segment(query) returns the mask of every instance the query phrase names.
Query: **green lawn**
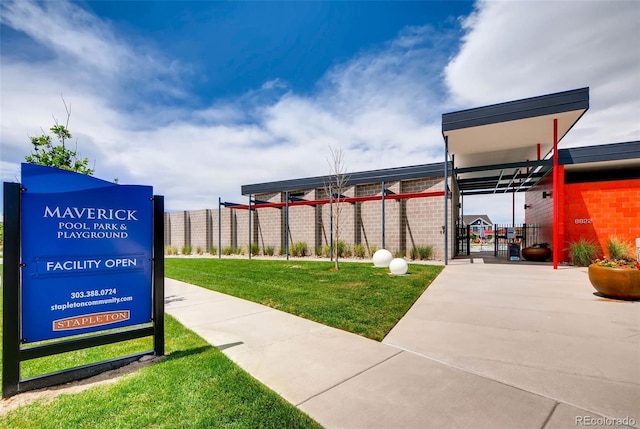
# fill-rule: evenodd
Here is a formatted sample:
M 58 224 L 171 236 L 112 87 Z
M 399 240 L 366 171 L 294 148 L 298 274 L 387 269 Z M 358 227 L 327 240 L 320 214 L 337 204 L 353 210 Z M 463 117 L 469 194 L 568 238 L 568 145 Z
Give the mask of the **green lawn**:
M 223 354 L 167 315 L 165 325 L 167 358 L 124 377 L 115 384 L 99 386 L 77 394 L 63 395 L 50 402 L 36 402 L 19 408 L 0 417 L 0 428 L 37 428 L 198 428 L 221 427 L 248 428 L 307 428 L 320 427 L 314 421 L 240 369 Z M 410 276 L 390 277 L 385 270 L 372 268 L 369 264 L 343 263 L 339 272 L 332 271 L 332 263 L 312 261 L 271 261 L 223 259 L 174 258 L 165 260 L 167 276 L 268 305 L 312 320 L 379 340 L 393 327 L 442 269 L 440 266 L 410 265 Z M 141 339 L 24 362 L 21 377 L 25 377 L 151 349 L 151 339 Z
M 7 428 L 200 428 L 224 427 L 245 428 L 316 428 L 321 427 L 303 413 L 247 374 L 216 349 L 168 316 L 166 322 L 166 345 L 168 357 L 127 376 L 115 384 L 99 386 L 78 394 L 62 395 L 50 403 L 37 402 L 14 410 L 0 418 L 0 427 Z
M 341 263 L 340 271 L 332 271 L 332 262 L 231 259 L 202 258 L 167 258 L 165 262 L 165 272 L 167 277 L 202 286 L 210 289 L 256 302 L 330 326 L 349 331 L 379 341 L 387 334 L 428 286 L 442 270 L 443 266 L 425 265 L 410 265 L 408 276 L 390 276 L 387 269 L 377 269 L 366 263 Z
M 36 402 L 16 409 L 0 417 L 0 428 L 208 428 L 217 427 L 250 428 L 321 428 L 317 423 L 239 368 L 221 352 L 167 315 L 165 323 L 166 357 L 154 364 L 122 377 L 117 383 L 99 386 L 77 394 L 64 394 L 50 402 Z M 74 365 L 79 365 L 151 349 L 151 339 L 140 339 L 23 362 L 21 374 L 22 378 L 58 370 Z M 3 318 L 0 309 L 0 325 Z M 2 296 L 0 287 L 0 305 Z

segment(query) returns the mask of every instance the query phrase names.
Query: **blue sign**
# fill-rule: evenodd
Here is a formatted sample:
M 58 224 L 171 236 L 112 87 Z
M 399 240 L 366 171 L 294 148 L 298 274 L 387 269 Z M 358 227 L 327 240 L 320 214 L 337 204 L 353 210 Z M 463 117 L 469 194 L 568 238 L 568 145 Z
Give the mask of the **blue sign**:
M 21 238 L 22 278 L 21 302 L 23 342 L 32 342 L 151 322 L 152 315 L 153 191 L 151 186 L 119 185 L 74 172 L 30 164 L 22 164 Z

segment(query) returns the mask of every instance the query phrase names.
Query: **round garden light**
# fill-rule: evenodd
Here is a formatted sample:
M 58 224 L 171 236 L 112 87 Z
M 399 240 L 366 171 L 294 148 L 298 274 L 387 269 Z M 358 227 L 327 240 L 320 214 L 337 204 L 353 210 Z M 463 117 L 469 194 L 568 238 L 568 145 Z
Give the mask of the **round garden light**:
M 389 267 L 390 271 L 392 275 L 404 275 L 406 274 L 408 270 L 408 266 L 407 262 L 403 259 L 401 258 L 395 258 L 390 262 Z
M 391 252 L 385 249 L 380 249 L 375 252 L 372 259 L 375 267 L 384 268 L 388 267 L 393 258 Z

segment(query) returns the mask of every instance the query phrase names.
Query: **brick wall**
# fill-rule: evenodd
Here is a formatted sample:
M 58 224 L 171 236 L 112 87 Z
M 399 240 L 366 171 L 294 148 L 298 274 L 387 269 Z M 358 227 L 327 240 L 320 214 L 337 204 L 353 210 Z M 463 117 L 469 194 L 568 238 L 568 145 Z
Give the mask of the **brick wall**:
M 549 243 L 550 247 L 553 240 L 553 196 L 545 198 L 542 197 L 544 192 L 551 194 L 553 187 L 552 175 L 549 175 L 544 178 L 534 187 L 529 191 L 525 193 L 525 203 L 528 207 L 525 211 L 525 217 L 524 222 L 527 224 L 536 224 L 539 226 L 538 235 L 538 242 L 542 243 L 544 242 Z
M 179 212 L 175 212 L 169 213 L 169 234 L 171 241 L 170 243 L 165 243 L 165 245 L 170 245 L 175 246 L 179 251 L 184 246 L 189 245 L 190 239 L 190 235 L 188 227 L 189 222 L 188 213 L 187 211 L 181 211 Z
M 630 241 L 635 244 L 635 238 L 640 238 L 640 179 L 573 184 L 565 185 L 565 238 L 565 244 L 584 238 L 596 241 L 604 249 L 609 237 L 616 236 Z
M 402 218 L 400 234 L 400 247 L 409 252 L 412 248 L 430 245 L 443 257 L 442 250 L 444 243 L 444 236 L 442 232 L 442 226 L 444 222 L 443 197 L 434 197 L 432 198 L 415 198 L 401 201 Z M 443 182 L 441 178 L 428 178 L 401 182 L 401 193 L 431 192 L 441 191 Z M 457 218 L 457 214 L 451 213 L 453 219 Z
M 211 245 L 211 219 L 210 210 L 206 209 L 205 210 L 189 211 L 187 214 L 189 220 L 190 230 L 190 242 L 194 254 L 199 249 L 207 253 Z
M 194 251 L 200 246 L 206 252 L 213 246 L 224 248 L 230 246 L 247 250 L 249 242 L 248 210 L 223 208 L 220 212 L 216 209 L 169 213 L 165 214 L 165 243 L 181 249 L 185 244 L 190 244 Z M 444 236 L 442 232 L 444 212 L 442 196 L 403 200 L 385 200 L 385 247 L 393 252 L 402 251 L 409 252 L 413 246 L 432 245 L 436 259 L 443 259 Z M 382 249 L 382 201 L 368 201 L 357 203 L 334 203 L 334 209 L 340 207 L 340 239 L 350 245 L 363 244 L 370 256 L 372 248 Z M 330 205 L 315 205 L 289 206 L 289 245 L 301 241 L 306 242 L 309 250 L 313 254 L 330 240 Z M 274 246 L 276 255 L 284 245 L 284 224 L 285 208 L 263 208 L 252 212 L 252 241 L 259 244 L 261 253 L 268 246 Z M 426 178 L 407 181 L 386 183 L 385 187 L 389 193 L 443 192 L 443 178 Z M 382 191 L 381 183 L 352 186 L 342 193 L 346 196 L 380 196 Z M 304 190 L 300 197 L 308 200 L 329 199 L 325 189 Z M 285 201 L 285 193 L 257 194 L 256 200 L 276 203 Z M 449 203 L 450 219 L 455 220 L 458 216 L 458 205 Z M 455 229 L 451 228 L 452 235 L 448 242 L 451 253 L 454 245 L 453 234 Z M 218 244 L 218 229 L 219 215 L 221 226 L 221 245 Z M 452 184 L 453 201 L 457 201 L 457 188 Z
M 360 244 L 365 246 L 368 255 L 371 255 L 373 248 L 378 249 L 382 248 L 382 203 L 377 201 L 366 202 L 356 203 L 354 212 L 355 216 L 354 244 Z M 377 184 L 368 184 L 356 186 L 356 196 L 382 196 L 382 184 Z M 385 206 L 395 203 L 392 201 L 386 201 Z M 390 187 L 387 184 L 386 188 Z
M 282 232 L 284 223 L 283 218 L 284 209 L 274 208 L 267 208 L 265 209 L 255 210 L 253 214 L 254 232 L 254 242 L 258 242 L 261 253 L 268 246 L 273 246 L 276 255 L 279 252 L 282 245 L 281 241 L 283 236 Z M 255 195 L 255 200 L 273 203 L 278 203 L 284 200 L 280 193 L 270 193 L 268 194 L 261 194 Z
M 634 242 L 640 235 L 640 179 L 566 184 L 561 188 L 559 195 L 561 208 L 560 213 L 560 261 L 569 261 L 568 250 L 570 243 L 582 239 L 592 240 L 604 248 L 609 237 L 616 236 Z M 541 226 L 539 240 L 552 243 L 553 223 L 553 198 L 542 199 L 542 191 L 550 192 L 552 188 L 552 178 L 548 177 L 525 195 L 525 202 L 532 207 L 526 210 L 525 223 L 537 223 Z
M 308 205 L 289 206 L 289 245 L 299 242 L 306 242 L 309 250 L 313 254 L 315 244 L 316 218 L 316 207 Z M 296 196 L 306 200 L 315 200 L 317 191 L 313 190 L 307 190 Z M 283 194 L 282 201 L 285 201 L 285 197 Z

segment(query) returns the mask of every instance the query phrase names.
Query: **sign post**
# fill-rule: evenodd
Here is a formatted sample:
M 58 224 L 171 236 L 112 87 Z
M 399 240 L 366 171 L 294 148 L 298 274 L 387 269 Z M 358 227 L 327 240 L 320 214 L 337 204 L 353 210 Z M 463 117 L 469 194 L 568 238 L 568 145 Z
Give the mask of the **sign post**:
M 5 183 L 5 231 L 17 231 L 16 237 L 10 237 L 5 250 L 5 278 L 3 371 L 9 378 L 3 377 L 3 396 L 84 377 L 131 362 L 145 354 L 164 354 L 164 260 L 163 250 L 164 206 L 163 197 L 154 196 L 150 186 L 118 185 L 78 173 L 30 164 L 22 164 L 22 185 Z M 154 335 L 154 350 L 140 354 L 24 381 L 19 381 L 19 361 L 150 335 Z M 29 345 L 45 340 L 52 340 L 43 345 Z M 84 336 L 68 340 L 63 339 L 80 334 Z M 100 335 L 93 334 L 110 330 Z

